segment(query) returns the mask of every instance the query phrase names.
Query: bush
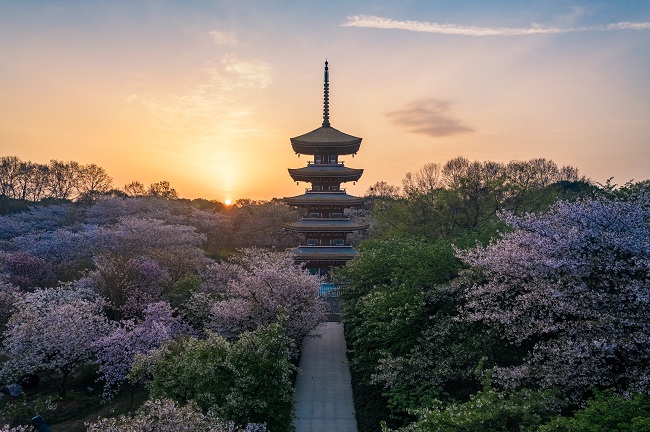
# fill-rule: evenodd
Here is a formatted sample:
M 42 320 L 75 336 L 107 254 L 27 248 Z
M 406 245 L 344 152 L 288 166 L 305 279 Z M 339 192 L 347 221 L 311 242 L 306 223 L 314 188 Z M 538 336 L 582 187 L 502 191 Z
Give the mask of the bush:
M 153 398 L 170 398 L 183 402 L 194 400 L 203 410 L 211 410 L 219 417 L 243 425 L 250 423 L 266 423 L 271 431 L 292 431 L 293 391 L 291 377 L 294 368 L 288 360 L 287 341 L 281 324 L 273 324 L 250 333 L 243 333 L 238 341 L 231 343 L 219 336 L 213 334 L 202 340 L 191 338 L 170 342 L 147 356 L 140 356 L 133 368 L 134 380 L 139 375 L 149 376 L 151 380 L 147 385 Z

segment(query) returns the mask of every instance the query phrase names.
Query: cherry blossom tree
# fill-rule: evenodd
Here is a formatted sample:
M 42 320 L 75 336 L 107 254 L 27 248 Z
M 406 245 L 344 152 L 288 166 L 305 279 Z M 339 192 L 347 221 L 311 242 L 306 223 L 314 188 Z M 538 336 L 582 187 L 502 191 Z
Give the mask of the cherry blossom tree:
M 60 378 L 59 391 L 61 395 L 65 395 L 67 381 L 70 374 L 80 366 L 86 364 L 93 358 L 95 351 L 93 343 L 109 331 L 109 326 L 103 312 L 104 302 L 92 292 L 68 284 L 57 288 L 44 289 L 25 294 L 23 298 L 16 302 L 16 311 L 10 318 L 4 337 L 3 353 L 8 357 L 0 373 L 3 377 L 15 377 L 25 373 L 44 372 L 57 374 Z
M 146 432 L 150 431 L 165 432 L 192 431 L 215 432 L 263 432 L 267 430 L 263 424 L 250 424 L 243 428 L 236 427 L 233 422 L 223 421 L 215 417 L 211 412 L 205 415 L 193 401 L 183 405 L 169 399 L 156 399 L 147 401 L 137 412 L 134 416 L 122 415 L 116 418 L 105 418 L 93 423 L 86 423 L 88 432 Z
M 54 230 L 30 233 L 11 239 L 11 247 L 20 251 L 7 261 L 8 272 L 17 278 L 26 277 L 25 283 L 32 282 L 31 288 L 35 284 L 43 283 L 48 286 L 43 280 L 58 281 L 71 281 L 78 277 L 79 272 L 86 269 L 92 264 L 91 260 L 94 252 L 106 247 L 106 233 L 93 225 L 79 225 L 72 227 L 63 227 Z M 19 283 L 17 279 L 15 283 Z
M 94 345 L 97 349 L 97 361 L 101 378 L 105 383 L 103 395 L 106 400 L 112 398 L 118 391 L 122 383 L 127 380 L 127 375 L 130 371 L 137 354 L 145 354 L 151 350 L 158 348 L 166 341 L 177 335 L 191 334 L 192 330 L 180 317 L 174 317 L 172 308 L 165 302 L 150 303 L 144 312 L 144 320 L 137 322 L 131 319 L 122 321 L 110 334 L 96 341 Z
M 5 332 L 5 326 L 15 311 L 15 304 L 19 299 L 21 295 L 18 289 L 11 284 L 0 280 L 0 332 Z
M 29 211 L 0 217 L 0 240 L 7 240 L 37 232 L 53 231 L 58 228 L 69 225 L 73 211 L 72 204 L 64 204 L 60 205 L 53 205 L 38 207 L 33 207 Z
M 132 317 L 140 315 L 150 302 L 157 301 L 169 285 L 169 276 L 156 262 L 145 257 L 131 257 L 108 252 L 96 255 L 93 260 L 95 268 L 89 275 L 94 281 L 99 292 L 108 302 L 111 307 L 126 317 Z
M 11 427 L 8 425 L 4 425 L 0 427 L 0 432 L 33 432 L 36 430 L 30 425 L 18 425 L 20 426 Z
M 298 242 L 298 237 L 294 234 L 285 230 L 283 224 L 287 222 L 294 221 L 299 217 L 298 211 L 278 200 L 266 201 L 238 200 L 234 207 L 229 210 L 233 232 L 232 238 L 238 246 L 249 247 L 261 247 L 270 249 L 283 250 L 294 245 Z
M 212 264 L 206 271 L 209 282 L 205 288 L 223 293 L 223 300 L 214 301 L 210 328 L 227 337 L 234 337 L 245 331 L 250 331 L 262 326 L 275 322 L 282 316 L 286 317 L 286 334 L 299 347 L 303 338 L 313 328 L 324 319 L 326 305 L 318 296 L 320 280 L 295 264 L 291 255 L 287 253 L 269 252 L 257 249 L 242 249 L 243 255 L 229 262 Z
M 49 286 L 55 282 L 53 268 L 51 264 L 43 259 L 23 252 L 19 252 L 14 254 L 7 254 L 4 258 L 4 270 L 7 280 L 14 285 L 24 288 L 44 287 Z
M 117 225 L 104 228 L 110 238 L 108 249 L 115 253 L 127 256 L 146 256 L 154 260 L 169 273 L 172 282 L 178 281 L 188 273 L 196 272 L 208 262 L 200 246 L 206 241 L 205 235 L 198 233 L 194 227 L 177 224 L 169 224 L 162 220 L 154 219 L 143 219 L 135 217 L 123 217 Z
M 650 215 L 647 203 L 600 200 L 572 202 L 557 202 L 547 214 L 518 217 L 510 215 L 501 216 L 514 230 L 488 246 L 456 253 L 461 259 L 474 268 L 472 278 L 479 281 L 468 287 L 464 319 L 483 322 L 497 327 L 507 339 L 527 349 L 528 355 L 520 365 L 497 368 L 494 373 L 498 382 L 510 388 L 530 384 L 544 388 L 559 387 L 573 401 L 578 400 L 590 386 L 647 391 L 650 387 L 650 340 L 647 335 L 650 330 Z

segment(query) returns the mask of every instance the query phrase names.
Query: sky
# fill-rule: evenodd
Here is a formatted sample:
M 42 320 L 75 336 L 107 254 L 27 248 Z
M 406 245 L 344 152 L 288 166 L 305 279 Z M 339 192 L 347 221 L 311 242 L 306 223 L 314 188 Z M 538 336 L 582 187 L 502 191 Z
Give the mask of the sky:
M 356 185 L 346 184 L 349 193 L 363 195 L 377 180 L 400 186 L 404 174 L 431 162 L 442 163 L 461 155 L 471 160 L 507 162 L 541 157 L 578 168 L 582 174 L 601 184 L 612 176 L 617 184 L 650 178 L 650 0 L 556 0 L 534 1 L 514 0 L 288 1 L 272 0 L 114 1 L 0 0 L 0 154 L 46 164 L 51 159 L 99 164 L 113 177 L 116 188 L 135 180 L 145 184 L 166 180 L 185 198 L 228 199 L 267 199 L 301 194 L 309 184 L 293 182 L 286 169 L 305 166 L 310 157 L 294 155 L 288 140 L 322 125 L 324 60 L 330 61 L 330 124 L 343 132 L 364 138 L 358 155 L 343 157 L 347 166 L 366 170 Z

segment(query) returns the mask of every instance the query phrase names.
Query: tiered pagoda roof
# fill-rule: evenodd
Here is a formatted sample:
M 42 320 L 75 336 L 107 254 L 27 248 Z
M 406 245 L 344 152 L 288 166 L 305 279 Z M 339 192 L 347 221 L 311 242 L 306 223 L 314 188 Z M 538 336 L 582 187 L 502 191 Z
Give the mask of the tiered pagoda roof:
M 311 181 L 316 178 L 334 178 L 341 179 L 340 182 L 357 181 L 363 173 L 363 169 L 357 169 L 345 167 L 342 163 L 336 164 L 315 164 L 309 163 L 307 167 L 305 167 L 294 169 L 289 168 L 288 170 L 294 181 Z
M 359 150 L 362 139 L 351 135 L 346 134 L 330 126 L 328 121 L 328 123 L 312 131 L 297 137 L 291 138 L 292 147 L 295 153 L 302 154 L 306 154 L 333 153 L 341 155 L 356 154 Z

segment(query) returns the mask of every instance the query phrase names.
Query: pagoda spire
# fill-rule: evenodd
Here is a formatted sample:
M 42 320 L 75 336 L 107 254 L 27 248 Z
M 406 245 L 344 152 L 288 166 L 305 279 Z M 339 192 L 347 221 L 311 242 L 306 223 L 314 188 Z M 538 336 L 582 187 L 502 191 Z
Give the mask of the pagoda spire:
M 329 116 L 329 77 L 328 66 L 328 62 L 326 59 L 325 63 L 324 76 L 324 101 L 323 116 L 323 120 L 322 127 L 330 127 Z

